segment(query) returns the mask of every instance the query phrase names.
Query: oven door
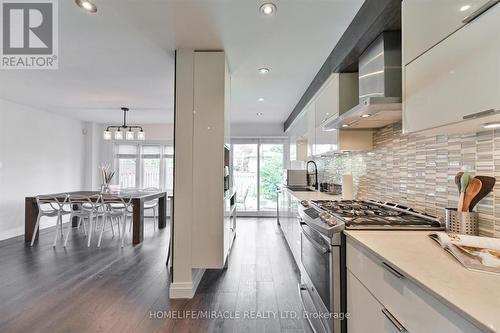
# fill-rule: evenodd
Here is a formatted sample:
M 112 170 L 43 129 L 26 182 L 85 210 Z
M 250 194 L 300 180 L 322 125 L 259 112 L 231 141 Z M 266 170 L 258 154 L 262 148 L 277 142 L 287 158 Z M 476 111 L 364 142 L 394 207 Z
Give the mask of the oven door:
M 323 235 L 303 221 L 299 221 L 301 229 L 301 259 L 303 272 L 302 279 L 303 285 L 298 289 L 306 290 L 314 304 L 314 307 L 306 306 L 303 298 L 302 300 L 306 311 L 311 312 L 328 313 L 333 314 L 342 312 L 342 307 L 341 303 L 342 299 L 341 290 L 342 286 L 341 277 L 341 233 L 335 233 L 332 239 Z M 345 324 L 339 317 L 322 319 L 322 325 L 325 332 L 336 333 L 345 332 Z M 314 323 L 309 322 L 312 328 Z
M 330 257 L 331 251 L 330 244 L 321 234 L 310 227 L 301 221 L 300 225 L 302 229 L 301 240 L 301 260 L 304 270 L 307 274 L 309 279 L 320 298 L 327 311 L 332 312 L 330 281 L 331 263 Z

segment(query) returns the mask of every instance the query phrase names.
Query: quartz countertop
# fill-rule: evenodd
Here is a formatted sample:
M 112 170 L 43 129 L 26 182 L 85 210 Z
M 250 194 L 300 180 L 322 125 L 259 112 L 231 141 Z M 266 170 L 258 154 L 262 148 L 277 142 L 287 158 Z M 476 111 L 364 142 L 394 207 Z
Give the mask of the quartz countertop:
M 348 238 L 362 245 L 372 253 L 395 267 L 410 280 L 479 328 L 486 332 L 500 332 L 500 276 L 492 274 L 468 270 L 447 252 L 440 247 L 438 243 L 428 237 L 429 231 L 350 231 L 344 231 Z
M 341 200 L 343 196 L 339 195 L 334 195 L 318 191 L 293 191 L 285 187 L 282 187 L 283 190 L 287 191 L 293 196 L 297 199 L 301 201 L 306 200 L 304 201 L 317 200 Z

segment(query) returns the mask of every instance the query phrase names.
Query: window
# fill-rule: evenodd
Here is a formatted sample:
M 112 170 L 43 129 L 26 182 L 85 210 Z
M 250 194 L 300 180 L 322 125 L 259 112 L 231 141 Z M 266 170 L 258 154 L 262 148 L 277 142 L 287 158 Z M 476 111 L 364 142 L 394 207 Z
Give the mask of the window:
M 117 153 L 116 158 L 118 173 L 118 182 L 121 186 L 121 188 L 132 188 L 136 187 L 137 169 L 137 158 L 138 146 L 134 145 L 119 145 L 117 148 Z
M 138 144 L 134 145 L 126 144 L 117 144 L 115 148 L 115 171 L 116 169 L 118 182 L 122 188 L 149 188 L 151 187 L 158 188 L 169 193 L 173 193 L 173 146 L 170 144 Z
M 162 188 L 160 180 L 161 176 L 160 168 L 161 160 L 161 146 L 142 146 L 142 188 Z
M 173 186 L 174 164 L 174 151 L 173 146 L 164 146 L 164 152 L 162 156 L 164 161 L 163 164 L 165 168 L 164 174 L 166 175 L 164 184 L 164 188 L 167 189 L 168 192 L 173 194 Z

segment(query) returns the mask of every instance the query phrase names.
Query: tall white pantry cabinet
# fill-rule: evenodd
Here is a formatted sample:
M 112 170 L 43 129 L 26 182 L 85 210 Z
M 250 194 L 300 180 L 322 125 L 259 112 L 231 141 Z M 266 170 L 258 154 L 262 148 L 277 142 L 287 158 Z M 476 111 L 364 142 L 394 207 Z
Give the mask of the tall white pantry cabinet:
M 210 51 L 178 50 L 176 58 L 175 155 L 174 223 L 174 248 L 173 252 L 174 264 L 174 283 L 176 276 L 176 267 L 180 267 L 186 275 L 189 269 L 224 268 L 235 233 L 234 225 L 230 215 L 235 203 L 233 191 L 224 192 L 225 158 L 225 148 L 230 146 L 230 78 L 224 51 Z M 189 268 L 181 261 L 190 262 Z

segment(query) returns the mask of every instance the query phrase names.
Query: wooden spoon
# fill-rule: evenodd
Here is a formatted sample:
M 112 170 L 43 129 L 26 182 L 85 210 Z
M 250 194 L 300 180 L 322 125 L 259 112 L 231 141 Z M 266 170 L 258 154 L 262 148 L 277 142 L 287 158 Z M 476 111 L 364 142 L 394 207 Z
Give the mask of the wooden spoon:
M 475 178 L 479 179 L 482 183 L 482 186 L 480 191 L 472 200 L 469 207 L 469 211 L 472 211 L 473 209 L 478 203 L 481 200 L 485 197 L 493 190 L 496 180 L 494 177 L 486 176 L 476 176 Z
M 467 212 L 470 210 L 470 206 L 472 201 L 478 194 L 481 190 L 482 186 L 482 181 L 476 178 L 471 178 L 471 179 L 468 184 L 465 194 L 463 202 L 462 210 L 461 211 Z
M 458 172 L 456 175 L 454 180 L 457 187 L 459 194 L 461 191 L 461 178 L 464 173 L 465 172 Z

